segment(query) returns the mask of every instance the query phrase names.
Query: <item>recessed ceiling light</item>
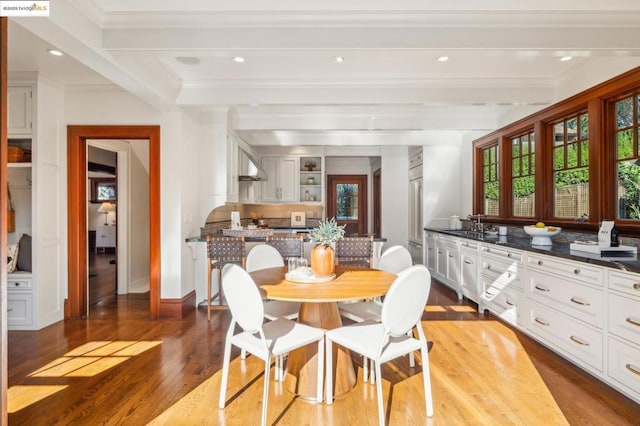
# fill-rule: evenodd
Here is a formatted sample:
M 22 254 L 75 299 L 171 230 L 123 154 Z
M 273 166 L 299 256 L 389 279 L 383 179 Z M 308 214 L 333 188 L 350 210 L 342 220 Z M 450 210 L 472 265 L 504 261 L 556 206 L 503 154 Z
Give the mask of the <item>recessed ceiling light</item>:
M 194 57 L 177 57 L 176 60 L 184 64 L 191 65 L 196 65 L 200 63 L 201 62 L 198 58 Z
M 572 60 L 572 56 L 564 56 L 560 58 L 560 61 L 564 62 Z
M 437 59 L 439 62 L 445 62 L 449 60 L 449 57 L 447 56 L 441 56 L 437 57 Z
M 47 50 L 51 55 L 58 56 L 63 56 L 63 53 L 60 51 L 56 49 L 49 49 Z
M 338 63 L 340 63 L 344 62 L 344 57 L 340 56 L 336 56 L 335 58 L 334 56 L 334 60 Z
M 237 56 L 233 58 L 234 61 L 238 63 L 242 63 L 245 62 L 245 58 L 240 56 Z

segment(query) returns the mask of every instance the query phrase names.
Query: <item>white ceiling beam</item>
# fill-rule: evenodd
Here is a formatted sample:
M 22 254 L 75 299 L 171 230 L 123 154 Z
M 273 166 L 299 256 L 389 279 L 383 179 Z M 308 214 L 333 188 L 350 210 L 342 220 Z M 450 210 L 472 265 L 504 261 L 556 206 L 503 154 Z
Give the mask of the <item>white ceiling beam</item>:
M 399 49 L 403 50 L 420 49 L 442 49 L 455 50 L 464 49 L 495 50 L 543 50 L 564 51 L 613 50 L 617 52 L 628 51 L 637 54 L 640 50 L 637 40 L 640 36 L 640 28 L 548 28 L 543 31 L 539 28 L 385 28 L 381 27 L 375 28 L 259 28 L 212 28 L 192 27 L 188 28 L 127 28 L 105 29 L 103 33 L 103 49 L 113 52 L 144 52 L 157 53 L 161 51 L 199 51 L 204 55 L 211 50 L 236 51 L 254 49 L 288 50 L 295 49 Z
M 177 105 L 209 105 L 213 103 L 221 105 L 249 104 L 329 104 L 333 105 L 348 104 L 380 104 L 384 103 L 399 104 L 475 105 L 516 104 L 536 104 L 545 105 L 551 103 L 554 99 L 555 92 L 553 88 L 528 87 L 514 88 L 459 88 L 453 87 L 407 88 L 397 87 L 361 88 L 345 87 L 267 88 L 252 87 L 248 88 L 203 88 L 186 88 L 181 90 L 176 101 Z
M 172 85 L 166 81 L 151 83 L 147 75 L 136 75 L 117 63 L 110 54 L 102 50 L 102 32 L 93 22 L 83 15 L 67 0 L 57 0 L 48 18 L 13 18 L 15 22 L 34 34 L 83 64 L 156 108 L 166 108 L 173 104 L 175 96 L 175 91 L 168 90 Z

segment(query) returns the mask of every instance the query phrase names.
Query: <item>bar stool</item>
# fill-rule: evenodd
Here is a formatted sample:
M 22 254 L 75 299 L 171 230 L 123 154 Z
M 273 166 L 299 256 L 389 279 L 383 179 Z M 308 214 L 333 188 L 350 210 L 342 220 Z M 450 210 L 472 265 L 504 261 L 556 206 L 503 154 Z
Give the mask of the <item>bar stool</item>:
M 335 242 L 335 255 L 337 264 L 343 264 L 370 267 L 373 267 L 373 236 L 367 237 L 345 237 Z
M 290 257 L 304 257 L 304 235 L 294 235 L 296 236 L 282 237 L 266 236 L 265 243 L 275 248 L 283 258 L 285 263 L 285 265 Z
M 244 236 L 240 237 L 215 237 L 207 236 L 208 273 L 207 290 L 207 317 L 209 321 L 211 317 L 211 307 L 212 299 L 218 296 L 218 302 L 221 307 L 224 303 L 224 296 L 221 284 L 221 270 L 226 264 L 233 263 L 245 268 L 246 264 L 246 255 L 245 240 Z M 211 296 L 212 286 L 212 273 L 214 269 L 217 271 L 219 290 L 216 295 Z

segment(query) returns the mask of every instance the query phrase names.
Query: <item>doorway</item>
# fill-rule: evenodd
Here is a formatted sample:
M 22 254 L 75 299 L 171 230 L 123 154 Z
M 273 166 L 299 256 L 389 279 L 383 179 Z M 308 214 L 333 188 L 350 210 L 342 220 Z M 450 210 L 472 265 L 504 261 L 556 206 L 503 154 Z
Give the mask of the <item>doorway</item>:
M 99 148 L 90 143 L 88 149 L 87 167 L 90 190 L 87 202 L 88 248 L 88 264 L 89 268 L 88 283 L 88 309 L 90 315 L 95 305 L 101 305 L 114 300 L 117 294 L 118 276 L 117 272 L 118 264 L 118 249 L 119 244 L 117 228 L 122 219 L 117 213 L 118 202 L 122 202 L 122 197 L 119 198 L 117 180 L 118 173 L 117 164 L 118 153 L 108 149 Z
M 149 212 L 148 216 L 149 230 L 149 293 L 151 318 L 159 318 L 160 314 L 160 143 L 160 126 L 67 126 L 68 168 L 68 270 L 69 278 L 68 297 L 65 307 L 65 318 L 81 319 L 87 316 L 88 268 L 87 254 L 88 246 L 88 235 L 86 223 L 87 213 L 87 140 L 128 139 L 134 144 L 142 140 L 149 142 Z
M 345 226 L 345 235 L 355 234 L 362 235 L 367 233 L 368 226 L 367 219 L 368 215 L 367 190 L 367 175 L 327 175 L 327 218 L 335 217 L 338 224 Z

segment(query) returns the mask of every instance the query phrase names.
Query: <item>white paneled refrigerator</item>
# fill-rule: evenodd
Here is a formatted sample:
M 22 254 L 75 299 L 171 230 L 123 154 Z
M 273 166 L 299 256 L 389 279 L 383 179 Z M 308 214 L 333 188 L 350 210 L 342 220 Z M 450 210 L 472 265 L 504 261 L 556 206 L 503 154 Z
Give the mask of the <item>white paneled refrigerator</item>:
M 409 247 L 414 263 L 423 264 L 423 206 L 422 193 L 423 189 L 422 170 L 422 163 L 409 169 Z

